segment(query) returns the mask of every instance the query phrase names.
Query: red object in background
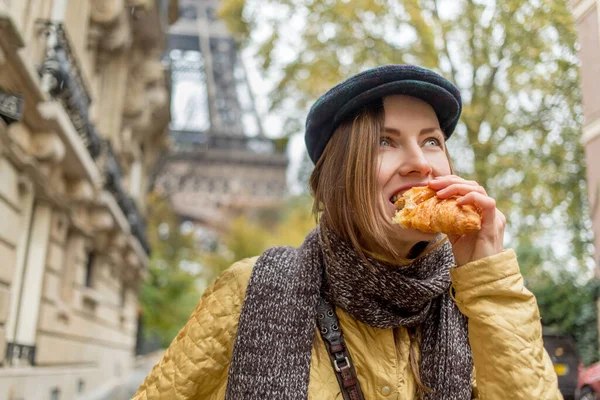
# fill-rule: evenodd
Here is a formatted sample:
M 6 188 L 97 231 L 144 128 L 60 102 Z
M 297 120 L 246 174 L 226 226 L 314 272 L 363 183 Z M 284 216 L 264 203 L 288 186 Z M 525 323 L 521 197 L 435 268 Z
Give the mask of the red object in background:
M 600 399 L 600 362 L 585 368 L 580 366 L 577 390 L 578 395 L 576 399 L 583 400 L 587 400 Z

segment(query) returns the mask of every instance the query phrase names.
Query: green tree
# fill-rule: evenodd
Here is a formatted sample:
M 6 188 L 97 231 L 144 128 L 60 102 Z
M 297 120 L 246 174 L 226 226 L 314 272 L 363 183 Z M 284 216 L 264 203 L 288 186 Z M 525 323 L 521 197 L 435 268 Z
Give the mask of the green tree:
M 185 324 L 200 297 L 196 282 L 199 277 L 198 269 L 200 260 L 192 235 L 182 233 L 179 218 L 173 213 L 168 202 L 156 193 L 151 193 L 148 197 L 148 237 L 153 250 L 150 261 L 148 275 L 141 289 L 140 298 L 143 314 L 144 338 L 152 340 L 158 338 L 162 346 L 166 347 Z
M 578 352 L 584 364 L 588 365 L 598 361 L 598 332 L 596 328 L 598 319 L 596 307 L 596 301 L 598 290 L 598 282 L 594 280 L 581 285 L 573 274 L 563 272 L 557 277 L 545 275 L 531 284 L 531 288 L 535 292 L 540 310 L 543 325 L 558 332 L 572 336 L 576 341 Z
M 312 202 L 309 196 L 303 195 L 288 199 L 282 208 L 278 210 L 269 210 L 268 216 L 264 216 L 259 213 L 243 215 L 233 220 L 221 238 L 221 245 L 216 252 L 210 252 L 202 254 L 202 264 L 209 273 L 208 283 L 233 263 L 241 259 L 258 256 L 268 248 L 276 246 L 300 246 L 308 233 L 317 225 L 312 215 Z
M 224 0 L 220 13 L 243 44 L 255 48 L 262 73 L 276 82 L 271 98 L 271 109 L 289 117 L 284 126 L 301 127 L 308 107 L 326 90 L 341 79 L 370 67 L 388 63 L 413 63 L 434 69 L 456 82 L 463 94 L 464 106 L 462 121 L 450 143 L 460 173 L 479 182 L 497 199 L 499 208 L 508 216 L 511 246 L 522 249 L 521 241 L 538 248 L 542 263 L 562 263 L 567 259 L 580 266 L 588 262 L 591 252 L 591 239 L 582 148 L 579 142 L 581 118 L 578 68 L 575 50 L 576 35 L 571 15 L 564 0 L 457 0 L 451 3 L 434 0 Z M 565 252 L 550 245 L 555 232 L 560 232 L 560 241 L 569 247 Z

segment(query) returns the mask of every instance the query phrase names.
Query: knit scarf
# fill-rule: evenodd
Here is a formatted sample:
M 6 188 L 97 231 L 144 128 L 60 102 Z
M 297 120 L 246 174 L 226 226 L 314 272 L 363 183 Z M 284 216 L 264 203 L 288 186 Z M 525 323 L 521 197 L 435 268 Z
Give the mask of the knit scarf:
M 226 395 L 226 400 L 274 399 L 307 400 L 311 355 L 313 340 L 322 340 L 315 336 L 316 308 L 320 296 L 324 296 L 355 318 L 374 327 L 387 329 L 420 326 L 422 331 L 420 371 L 422 382 L 433 391 L 424 394 L 424 400 L 462 400 L 471 398 L 472 357 L 467 334 L 467 320 L 459 311 L 449 294 L 450 281 L 449 269 L 454 263 L 451 247 L 447 241 L 408 265 L 400 267 L 369 258 L 368 266 L 351 245 L 327 232 L 327 247 L 321 229 L 316 228 L 306 239 L 301 248 L 280 247 L 269 249 L 258 259 L 253 269 L 242 308 L 231 360 Z

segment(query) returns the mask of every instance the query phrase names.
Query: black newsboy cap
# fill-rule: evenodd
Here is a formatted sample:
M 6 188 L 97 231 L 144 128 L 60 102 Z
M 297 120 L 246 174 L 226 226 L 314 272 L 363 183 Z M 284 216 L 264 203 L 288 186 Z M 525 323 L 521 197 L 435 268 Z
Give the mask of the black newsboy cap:
M 447 138 L 451 136 L 458 122 L 462 109 L 462 104 L 459 90 L 452 83 L 433 71 L 415 65 L 385 65 L 364 71 L 351 77 L 335 86 L 317 100 L 311 108 L 306 121 L 305 141 L 310 158 L 316 164 L 324 150 L 335 129 L 348 117 L 364 106 L 379 98 L 396 94 L 409 95 L 420 99 L 430 104 L 436 113 L 442 130 Z

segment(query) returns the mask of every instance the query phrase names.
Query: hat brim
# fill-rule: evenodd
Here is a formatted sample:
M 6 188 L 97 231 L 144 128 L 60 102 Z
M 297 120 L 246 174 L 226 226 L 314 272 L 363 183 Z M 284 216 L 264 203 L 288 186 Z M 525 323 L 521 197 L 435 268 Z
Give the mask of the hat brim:
M 378 99 L 393 95 L 405 95 L 421 99 L 430 105 L 434 109 L 442 130 L 447 138 L 451 135 L 458 121 L 461 106 L 453 95 L 445 89 L 437 85 L 427 82 L 412 80 L 399 81 L 389 82 L 375 87 L 363 92 L 352 99 L 338 110 L 334 118 L 334 129 L 349 116 L 356 112 L 362 107 Z

